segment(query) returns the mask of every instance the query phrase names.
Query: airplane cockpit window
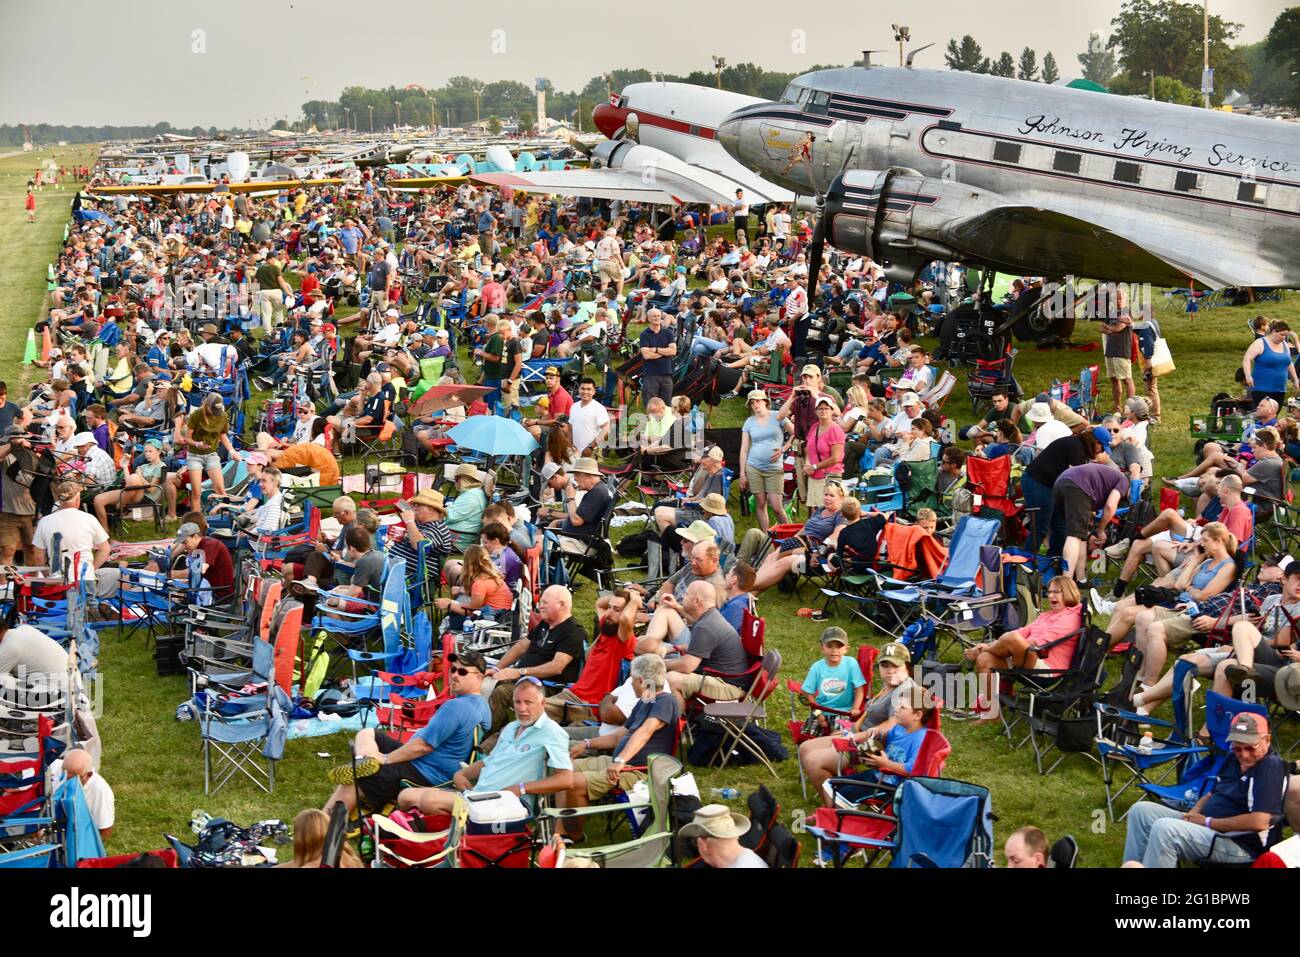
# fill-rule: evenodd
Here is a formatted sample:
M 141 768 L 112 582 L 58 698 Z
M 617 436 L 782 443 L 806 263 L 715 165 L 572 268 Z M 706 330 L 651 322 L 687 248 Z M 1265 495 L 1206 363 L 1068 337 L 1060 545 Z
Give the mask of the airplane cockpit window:
M 1193 192 L 1200 190 L 1200 179 L 1199 174 L 1189 171 L 1181 170 L 1176 172 L 1174 184 L 1174 190 L 1181 192 Z
M 826 91 L 813 91 L 811 96 L 808 99 L 804 108 L 806 112 L 825 115 L 828 112 L 830 93 Z
M 1132 184 L 1139 184 L 1141 177 L 1141 165 L 1137 163 L 1118 161 L 1115 165 L 1113 178 L 1116 182 Z
M 782 102 L 794 104 L 799 103 L 808 89 L 795 83 L 790 83 L 783 93 L 781 98 Z
M 993 159 L 998 162 L 1017 164 L 1020 162 L 1022 148 L 1021 144 L 1002 141 L 998 141 L 994 143 Z

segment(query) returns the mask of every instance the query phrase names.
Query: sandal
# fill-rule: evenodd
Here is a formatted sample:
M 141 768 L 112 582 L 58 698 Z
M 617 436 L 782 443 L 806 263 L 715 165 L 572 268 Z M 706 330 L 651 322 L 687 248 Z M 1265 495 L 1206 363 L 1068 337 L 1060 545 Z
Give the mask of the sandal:
M 381 766 L 378 760 L 373 757 L 365 757 L 356 761 L 355 766 L 351 763 L 337 766 L 329 770 L 326 775 L 328 780 L 335 785 L 347 785 L 354 784 L 357 779 L 368 777 L 378 773 Z
M 797 614 L 799 617 L 811 619 L 813 616 L 815 609 L 808 607 L 803 607 L 797 610 Z

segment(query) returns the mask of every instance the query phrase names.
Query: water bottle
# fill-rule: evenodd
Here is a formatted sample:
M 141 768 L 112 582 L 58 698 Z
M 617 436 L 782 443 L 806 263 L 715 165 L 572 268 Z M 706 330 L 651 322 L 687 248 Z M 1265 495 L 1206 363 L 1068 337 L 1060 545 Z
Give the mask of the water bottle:
M 1051 399 L 1058 402 L 1062 400 L 1062 388 L 1059 380 L 1054 380 L 1050 392 Z
M 470 618 L 466 617 L 462 626 L 462 637 L 463 645 L 467 647 L 471 643 L 475 633 L 474 621 Z
M 741 792 L 737 789 L 729 787 L 719 788 L 711 788 L 711 793 L 720 797 L 724 800 L 732 801 L 740 798 Z

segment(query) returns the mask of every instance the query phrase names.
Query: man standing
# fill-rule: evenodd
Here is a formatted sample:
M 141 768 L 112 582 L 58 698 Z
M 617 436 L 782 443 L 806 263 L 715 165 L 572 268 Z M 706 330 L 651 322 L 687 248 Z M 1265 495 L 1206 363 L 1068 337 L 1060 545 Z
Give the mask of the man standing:
M 355 761 L 329 770 L 328 778 L 338 786 L 325 806 L 326 810 L 341 800 L 351 814 L 356 811 L 358 790 L 368 807 L 378 809 L 397 800 L 403 781 L 411 781 L 419 787 L 439 787 L 452 780 L 463 762 L 472 755 L 480 739 L 488 730 L 491 716 L 487 701 L 480 693 L 486 672 L 486 664 L 481 654 L 469 650 L 451 656 L 449 684 L 452 698 L 437 709 L 425 727 L 404 743 L 382 731 L 364 727 L 356 736 L 354 743 Z
M 497 680 L 489 695 L 494 727 L 501 727 L 507 717 L 515 683 L 524 678 L 545 679 L 561 684 L 571 684 L 579 677 L 587 636 L 585 629 L 572 617 L 572 595 L 567 588 L 554 584 L 543 591 L 537 607 L 541 621 L 526 637 L 514 643 L 501 658 L 498 667 L 488 670 L 488 676 Z
M 1111 382 L 1115 413 L 1122 413 L 1124 400 L 1135 395 L 1135 389 L 1132 377 L 1132 353 L 1133 321 L 1119 296 L 1113 300 L 1099 289 L 1097 299 L 1113 303 L 1112 314 L 1107 316 L 1101 327 L 1106 368 Z
M 570 409 L 569 420 L 576 457 L 597 457 L 609 436 L 611 422 L 608 411 L 603 404 L 595 399 L 596 387 L 595 381 L 589 377 L 584 377 L 579 383 L 579 401 Z
M 735 192 L 736 201 L 732 206 L 734 217 L 735 237 L 738 244 L 748 246 L 748 234 L 750 209 L 749 204 L 745 198 L 743 189 L 738 188 Z
M 393 270 L 383 254 L 383 248 L 387 245 L 381 241 L 381 247 L 368 273 L 367 282 L 370 298 L 370 308 L 376 314 L 385 312 L 388 307 L 389 295 L 394 279 Z
M 667 405 L 671 404 L 673 393 L 673 359 L 677 353 L 676 337 L 674 332 L 663 325 L 663 312 L 657 308 L 652 308 L 646 313 L 648 327 L 641 332 L 639 339 L 640 352 L 644 362 L 642 373 L 642 400 L 644 405 L 657 396 Z
M 6 436 L 0 446 L 0 461 L 6 470 L 0 477 L 0 565 L 13 564 L 17 555 L 18 564 L 23 564 L 33 538 L 36 509 L 30 486 L 35 477 L 36 459 L 30 448 L 26 430 L 22 425 L 11 425 L 5 430 Z
M 294 295 L 294 291 L 283 276 L 277 253 L 271 253 L 255 271 L 255 278 L 259 288 L 260 307 L 264 331 L 268 334 L 287 317 L 286 302 Z
M 597 244 L 596 253 L 600 283 L 599 291 L 603 293 L 610 282 L 615 284 L 617 297 L 622 299 L 624 280 L 624 266 L 621 247 L 615 229 L 610 227 Z

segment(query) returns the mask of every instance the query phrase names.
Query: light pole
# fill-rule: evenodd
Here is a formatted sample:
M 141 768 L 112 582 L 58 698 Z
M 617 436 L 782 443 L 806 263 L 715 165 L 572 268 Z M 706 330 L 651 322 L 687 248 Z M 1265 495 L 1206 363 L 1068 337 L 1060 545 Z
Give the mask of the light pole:
M 396 108 L 396 124 L 395 129 L 401 126 L 401 105 L 400 101 L 393 101 Z
M 1143 71 L 1143 75 L 1150 78 L 1150 94 L 1149 96 L 1150 100 L 1154 102 L 1155 98 L 1154 78 L 1155 79 L 1154 69 Z
M 368 105 L 369 117 L 369 128 L 372 135 L 374 131 L 373 120 L 373 105 Z
M 481 121 L 481 96 L 484 89 L 483 84 L 477 84 L 473 89 L 476 101 L 476 125 Z
M 345 107 L 344 110 L 345 126 L 345 130 L 350 131 L 351 128 L 350 123 L 350 108 Z
M 910 28 L 906 26 L 902 26 L 894 24 L 890 26 L 894 31 L 894 39 L 899 45 L 899 59 L 900 67 L 904 65 L 904 46 L 906 42 L 910 40 Z
M 715 70 L 717 88 L 721 89 L 721 75 L 722 71 L 726 66 L 725 58 L 717 55 L 713 55 L 712 59 Z
M 429 97 L 431 112 L 431 124 L 430 128 L 431 132 L 436 132 L 438 127 L 437 120 L 436 101 L 433 95 L 431 93 Z
M 612 100 L 612 80 L 613 78 L 611 73 L 605 73 L 601 75 L 606 84 L 607 90 L 607 98 Z
M 1207 82 L 1209 74 L 1210 63 L 1209 58 L 1209 25 L 1208 0 L 1203 3 L 1203 75 L 1202 79 L 1203 93 L 1203 108 L 1210 108 L 1210 90 Z

